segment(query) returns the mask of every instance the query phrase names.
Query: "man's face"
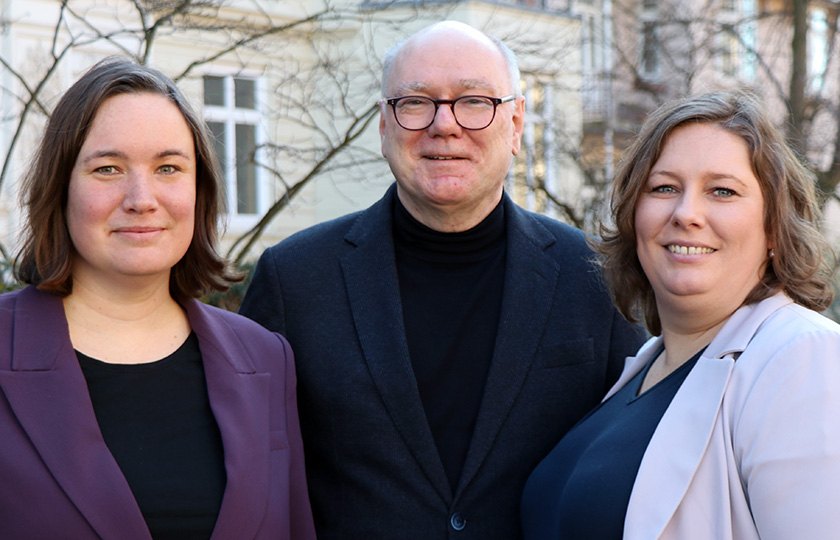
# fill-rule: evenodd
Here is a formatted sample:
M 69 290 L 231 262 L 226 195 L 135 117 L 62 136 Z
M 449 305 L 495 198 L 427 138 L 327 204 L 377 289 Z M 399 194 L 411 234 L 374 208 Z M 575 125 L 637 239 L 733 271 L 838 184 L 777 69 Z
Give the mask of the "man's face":
M 524 113 L 524 99 L 519 97 L 515 101 L 498 105 L 493 122 L 484 130 L 467 130 L 457 125 L 450 106 L 441 104 L 431 126 L 422 131 L 410 131 L 398 126 L 392 106 L 382 103 L 380 126 L 382 150 L 397 181 L 400 200 L 414 217 L 431 228 L 446 232 L 465 230 L 478 224 L 500 201 L 505 177 L 513 155 L 519 152 Z M 454 99 L 466 95 L 481 95 L 498 98 L 514 93 L 503 55 L 493 43 L 478 33 L 466 32 L 460 28 L 443 27 L 419 34 L 407 42 L 394 61 L 387 83 L 387 98 L 418 94 L 434 99 Z

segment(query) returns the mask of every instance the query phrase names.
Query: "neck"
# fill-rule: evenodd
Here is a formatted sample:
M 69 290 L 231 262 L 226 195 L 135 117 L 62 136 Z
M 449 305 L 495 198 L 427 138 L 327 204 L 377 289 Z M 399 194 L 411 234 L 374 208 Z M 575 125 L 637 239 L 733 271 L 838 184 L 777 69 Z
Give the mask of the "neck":
M 412 217 L 427 227 L 436 231 L 446 233 L 462 232 L 472 229 L 484 220 L 496 207 L 500 203 L 504 187 L 500 186 L 498 197 L 487 200 L 481 200 L 471 206 L 459 205 L 426 205 L 422 207 L 415 205 L 409 197 L 402 196 L 398 185 L 397 194 L 400 201 Z
M 659 313 L 662 324 L 662 334 L 665 345 L 666 355 L 665 362 L 670 366 L 677 367 L 690 358 L 698 351 L 710 343 L 732 314 L 707 313 L 701 314 L 693 313 L 676 312 L 658 304 Z
M 74 274 L 72 293 L 63 300 L 64 307 L 73 347 L 85 354 L 102 361 L 113 363 L 143 363 L 157 360 L 176 350 L 189 334 L 190 328 L 184 311 L 169 293 L 168 278 L 162 283 L 142 282 L 131 288 L 93 280 L 89 281 Z

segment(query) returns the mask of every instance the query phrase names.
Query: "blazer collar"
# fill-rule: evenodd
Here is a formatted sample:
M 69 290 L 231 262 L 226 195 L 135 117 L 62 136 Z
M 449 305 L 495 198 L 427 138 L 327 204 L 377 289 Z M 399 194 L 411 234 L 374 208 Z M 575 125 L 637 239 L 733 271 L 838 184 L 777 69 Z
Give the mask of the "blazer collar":
M 451 501 L 452 493 L 423 408 L 410 359 L 405 335 L 401 300 L 395 258 L 392 228 L 394 200 L 396 196 L 396 184 L 392 184 L 383 198 L 359 216 L 345 236 L 345 241 L 355 247 L 343 256 L 340 261 L 351 310 L 362 352 L 374 383 L 396 428 L 402 436 L 411 452 L 443 500 Z
M 61 299 L 30 287 L 18 292 L 13 317 L 12 371 L 0 371 L 0 385 L 14 413 L 53 476 L 100 537 L 139 540 L 150 540 L 148 529 L 122 472 L 102 439 L 87 389 L 87 385 L 76 358 L 70 339 Z
M 560 284 L 562 269 L 545 251 L 556 243 L 556 238 L 546 228 L 517 205 L 505 193 L 503 201 L 507 223 L 507 252 L 501 314 L 492 360 L 472 439 L 456 494 L 456 499 L 475 476 L 486 459 L 500 430 L 518 397 L 534 360 L 555 298 L 564 295 L 556 289 L 568 285 Z
M 405 336 L 392 233 L 392 210 L 396 190 L 393 184 L 383 199 L 361 214 L 345 236 L 345 241 L 354 246 L 341 260 L 349 301 L 362 350 L 375 384 L 395 425 L 418 462 L 444 501 L 452 501 L 452 490 L 448 482 L 423 409 L 412 368 Z M 461 493 L 480 468 L 521 389 L 545 328 L 532 321 L 547 321 L 561 272 L 556 262 L 544 253 L 556 240 L 550 232 L 511 201 L 505 193 L 504 198 L 508 243 L 501 320 L 483 399 L 455 498 Z
M 718 421 L 723 400 L 735 363 L 766 319 L 774 312 L 793 302 L 786 295 L 779 293 L 758 303 L 742 307 L 731 316 L 704 352 L 681 386 L 659 423 L 644 454 L 630 498 L 625 525 L 625 536 L 629 538 L 658 538 L 675 513 L 713 437 L 713 431 L 720 428 Z M 637 357 L 628 359 L 628 366 L 616 387 L 629 381 L 628 372 L 637 373 L 658 349 L 662 338 L 654 338 L 644 345 Z
M 781 308 L 794 302 L 785 294 L 780 292 L 762 301 L 741 307 L 733 313 L 706 349 L 701 358 L 722 359 L 732 354 L 734 359 L 743 352 L 760 327 L 771 314 Z M 663 336 L 656 336 L 647 341 L 633 357 L 628 357 L 625 361 L 625 367 L 619 379 L 602 400 L 606 400 L 619 390 L 651 360 L 654 353 L 663 346 Z
M 258 372 L 249 351 L 254 350 L 241 341 L 248 335 L 235 332 L 216 309 L 191 299 L 184 304 L 192 329 L 197 335 L 204 365 L 210 404 L 221 433 L 227 479 L 222 503 L 211 539 L 240 538 L 255 538 L 267 508 L 269 497 L 270 457 L 270 374 Z
M 13 316 L 13 334 L 11 371 L 0 371 L 0 384 L 15 414 L 47 466 L 69 497 L 101 537 L 134 540 L 150 540 L 148 529 L 122 472 L 102 439 L 84 379 L 72 346 L 61 299 L 30 287 L 19 291 Z M 211 407 L 220 429 L 223 443 L 227 481 L 222 504 L 212 538 L 254 537 L 268 503 L 269 449 L 269 374 L 257 372 L 240 338 L 213 309 L 194 300 L 184 304 L 192 327 L 199 339 Z

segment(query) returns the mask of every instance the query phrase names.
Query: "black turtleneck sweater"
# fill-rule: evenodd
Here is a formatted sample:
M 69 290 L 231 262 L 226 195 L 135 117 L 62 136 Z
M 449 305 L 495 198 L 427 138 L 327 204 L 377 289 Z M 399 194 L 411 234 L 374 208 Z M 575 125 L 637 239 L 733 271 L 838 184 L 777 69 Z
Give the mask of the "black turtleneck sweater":
M 500 316 L 505 269 L 506 235 L 504 210 L 502 202 L 479 224 L 466 232 L 442 233 L 429 228 L 414 219 L 397 198 L 394 214 L 394 243 L 406 336 L 412 364 L 426 416 L 451 486 L 456 489 L 471 439 L 494 349 Z

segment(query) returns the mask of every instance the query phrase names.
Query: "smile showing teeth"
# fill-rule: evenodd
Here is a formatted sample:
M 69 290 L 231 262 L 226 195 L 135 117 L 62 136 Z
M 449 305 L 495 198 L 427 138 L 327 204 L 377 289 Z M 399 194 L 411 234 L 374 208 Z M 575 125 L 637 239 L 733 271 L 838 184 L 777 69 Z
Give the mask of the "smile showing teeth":
M 687 255 L 706 254 L 714 252 L 715 250 L 710 248 L 690 246 L 668 245 L 667 248 L 673 253 L 683 255 Z
M 428 159 L 437 160 L 450 160 L 459 159 L 455 157 L 441 156 L 428 156 Z

